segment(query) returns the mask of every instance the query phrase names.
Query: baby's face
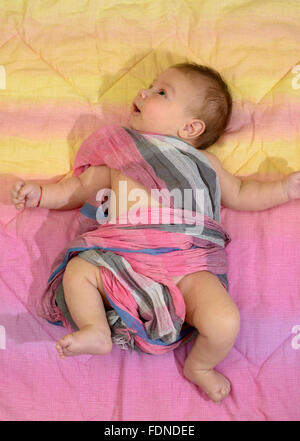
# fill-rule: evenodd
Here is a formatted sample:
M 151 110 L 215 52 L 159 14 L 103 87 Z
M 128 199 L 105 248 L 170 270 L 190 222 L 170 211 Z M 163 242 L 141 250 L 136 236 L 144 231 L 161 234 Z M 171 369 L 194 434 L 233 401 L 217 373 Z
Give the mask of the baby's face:
M 161 74 L 152 84 L 148 89 L 142 89 L 136 97 L 133 103 L 130 115 L 129 124 L 131 128 L 138 131 L 159 133 L 167 135 L 179 136 L 178 132 L 192 116 L 188 114 L 187 108 L 196 93 L 196 87 L 186 75 L 176 68 L 170 68 Z M 197 93 L 199 96 L 199 87 Z

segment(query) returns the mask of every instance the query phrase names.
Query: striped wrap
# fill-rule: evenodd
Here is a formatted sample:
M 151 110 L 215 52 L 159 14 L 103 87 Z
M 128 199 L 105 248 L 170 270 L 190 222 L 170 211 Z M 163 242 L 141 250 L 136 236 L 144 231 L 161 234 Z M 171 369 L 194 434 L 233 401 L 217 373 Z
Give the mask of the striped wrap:
M 214 273 L 227 289 L 227 266 L 225 248 L 231 239 L 220 225 L 220 190 L 217 176 L 206 157 L 199 151 L 176 137 L 147 133 L 140 133 L 130 129 L 114 126 L 107 126 L 99 129 L 83 142 L 75 159 L 74 174 L 78 176 L 89 166 L 104 165 L 121 171 L 144 186 L 149 192 L 156 189 L 161 198 L 161 207 L 140 207 L 134 224 L 128 220 L 130 212 L 118 216 L 116 223 L 110 223 L 103 209 L 103 202 L 95 193 L 82 208 L 79 215 L 80 230 L 78 236 L 59 254 L 54 263 L 47 287 L 42 298 L 43 317 L 52 322 L 62 320 L 65 325 L 77 329 L 64 302 L 62 279 L 66 265 L 73 256 L 77 255 L 99 267 L 105 292 L 112 309 L 106 312 L 112 331 L 113 341 L 123 349 L 138 349 L 151 354 L 163 353 L 173 349 L 190 339 L 195 330 L 185 323 L 185 306 L 183 298 L 172 277 L 204 270 Z M 189 209 L 186 209 L 184 198 L 169 198 L 175 188 L 184 194 L 184 190 L 190 189 Z M 195 197 L 197 189 L 201 189 L 203 196 L 202 203 Z

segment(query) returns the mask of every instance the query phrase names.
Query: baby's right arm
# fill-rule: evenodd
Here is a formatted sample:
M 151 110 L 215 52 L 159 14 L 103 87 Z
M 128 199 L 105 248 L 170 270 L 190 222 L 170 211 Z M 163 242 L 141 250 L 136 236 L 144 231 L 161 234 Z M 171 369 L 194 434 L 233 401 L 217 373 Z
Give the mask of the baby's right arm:
M 39 184 L 21 181 L 16 182 L 11 192 L 11 198 L 13 203 L 17 209 L 36 207 L 40 199 L 39 206 L 44 208 L 62 210 L 69 210 L 81 207 L 91 195 L 103 188 L 110 188 L 111 184 L 110 173 L 110 169 L 106 166 L 91 166 L 78 177 L 74 176 L 57 183 L 39 185 Z

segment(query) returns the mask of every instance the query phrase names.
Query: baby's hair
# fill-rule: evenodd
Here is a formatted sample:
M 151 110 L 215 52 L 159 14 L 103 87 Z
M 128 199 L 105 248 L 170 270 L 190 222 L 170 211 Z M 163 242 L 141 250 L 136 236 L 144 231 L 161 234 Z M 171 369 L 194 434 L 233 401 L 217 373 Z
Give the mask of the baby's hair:
M 225 130 L 231 115 L 232 107 L 232 99 L 227 85 L 221 76 L 217 71 L 210 67 L 193 63 L 180 63 L 170 67 L 178 69 L 184 73 L 200 75 L 208 80 L 208 84 L 205 96 L 199 100 L 193 98 L 190 108 L 188 109 L 195 118 L 198 118 L 204 121 L 206 127 L 204 132 L 195 140 L 195 147 L 199 149 L 205 149 L 217 141 L 217 140 Z

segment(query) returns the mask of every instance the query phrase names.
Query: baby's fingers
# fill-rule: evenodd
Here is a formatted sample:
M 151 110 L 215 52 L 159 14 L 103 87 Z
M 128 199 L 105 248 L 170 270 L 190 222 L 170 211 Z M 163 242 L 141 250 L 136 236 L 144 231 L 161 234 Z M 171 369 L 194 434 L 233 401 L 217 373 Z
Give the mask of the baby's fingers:
M 23 209 L 24 208 L 25 200 L 23 199 L 24 200 L 20 200 L 17 198 L 12 198 L 12 201 L 15 206 L 15 208 L 19 209 Z
M 12 189 L 11 194 L 12 197 L 17 197 L 19 192 L 21 189 L 25 184 L 25 182 L 23 181 L 19 181 L 15 183 Z
M 13 203 L 17 209 L 21 209 L 24 208 L 24 195 L 21 194 L 20 191 L 25 184 L 25 182 L 21 181 L 19 181 L 15 183 L 11 192 L 11 198 Z
M 19 203 L 15 203 L 15 207 L 17 210 L 21 210 L 25 208 L 23 207 L 25 207 L 24 202 L 17 202 Z
M 16 182 L 13 188 L 14 188 L 14 190 L 18 192 L 25 184 L 25 182 L 23 181 L 19 181 L 17 182 Z

